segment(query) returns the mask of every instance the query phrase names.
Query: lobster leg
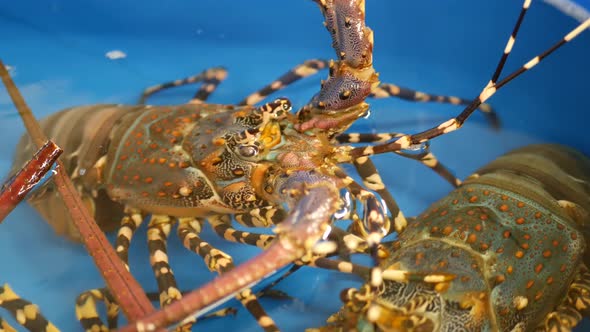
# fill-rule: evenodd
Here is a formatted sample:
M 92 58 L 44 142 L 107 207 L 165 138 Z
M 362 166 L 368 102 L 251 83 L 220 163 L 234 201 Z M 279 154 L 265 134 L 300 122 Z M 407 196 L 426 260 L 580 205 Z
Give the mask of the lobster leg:
M 232 227 L 229 218 L 226 216 L 212 216 L 208 220 L 215 232 L 221 237 L 228 241 L 246 244 L 258 247 L 264 249 L 268 247 L 274 238 L 274 235 L 262 234 L 238 230 Z
M 369 98 L 383 98 L 396 97 L 400 99 L 415 102 L 427 102 L 446 103 L 454 105 L 468 105 L 472 102 L 470 100 L 453 96 L 448 96 L 426 93 L 389 83 L 380 83 L 378 86 L 372 89 Z M 500 121 L 497 114 L 490 105 L 483 103 L 478 108 L 487 119 L 495 130 L 500 128 Z
M 173 81 L 164 83 L 146 88 L 139 99 L 138 104 L 145 104 L 146 100 L 152 95 L 160 91 L 171 88 L 199 82 L 203 82 L 200 88 L 189 102 L 189 103 L 198 104 L 204 102 L 208 97 L 227 76 L 227 69 L 220 67 L 213 67 L 215 68 L 208 69 L 196 75 Z
M 451 171 L 438 160 L 432 152 L 423 152 L 416 154 L 406 153 L 402 151 L 395 151 L 393 152 L 403 157 L 419 161 L 421 163 L 434 171 L 453 186 L 456 187 L 461 184 L 461 180 L 454 176 Z M 346 134 L 339 134 L 336 138 L 339 143 L 379 143 L 386 142 L 394 138 L 404 136 L 404 134 L 400 133 L 350 133 Z
M 105 288 L 99 288 L 87 291 L 79 295 L 76 301 L 76 315 L 82 326 L 86 330 L 106 330 L 116 327 L 119 310 L 119 306 L 114 300 L 109 290 Z M 124 263 L 127 270 L 129 270 L 128 261 L 128 253 L 130 244 L 134 233 L 143 221 L 144 217 L 139 210 L 126 207 L 124 216 L 121 221 L 116 240 L 115 246 L 117 255 Z M 97 300 L 105 303 L 107 312 L 108 329 L 99 317 L 96 305 Z
M 17 322 L 29 330 L 33 331 L 52 332 L 58 332 L 59 330 L 41 314 L 37 306 L 26 300 L 19 297 L 6 283 L 2 286 L 0 286 L 0 306 L 10 312 Z M 12 327 L 0 319 L 0 330 L 3 329 L 7 331 L 11 331 Z
M 17 330 L 10 325 L 10 324 L 0 317 L 0 332 L 17 332 Z
M 217 216 L 209 218 L 209 221 L 216 233 L 228 241 L 241 243 L 265 249 L 269 246 L 271 242 L 276 237 L 273 235 L 247 232 L 238 230 L 232 227 L 227 216 Z M 328 259 L 322 255 L 316 256 L 315 255 L 303 260 L 294 261 L 299 266 L 309 266 L 323 268 L 331 270 L 335 270 L 347 273 L 361 274 L 369 269 L 349 262 L 333 259 Z M 336 234 L 340 237 L 344 237 L 343 241 L 348 241 L 347 235 L 354 237 L 356 243 L 347 246 L 358 249 L 358 252 L 362 252 L 367 247 L 361 245 L 362 239 L 343 231 L 340 231 L 344 234 Z M 284 275 L 279 279 L 282 280 L 294 272 L 289 271 Z M 341 230 L 340 228 L 333 228 L 331 234 Z M 278 284 L 278 281 L 272 284 Z
M 271 94 L 278 91 L 299 80 L 315 74 L 320 70 L 324 69 L 329 67 L 329 61 L 320 59 L 310 59 L 298 65 L 261 89 L 251 94 L 242 100 L 238 105 L 253 105 L 261 101 Z M 426 102 L 449 103 L 455 105 L 468 105 L 472 101 L 467 99 L 451 96 L 446 96 L 427 93 L 399 86 L 389 83 L 380 83 L 378 86 L 372 89 L 369 98 L 382 98 L 395 97 L 404 100 L 416 102 Z M 500 124 L 497 114 L 489 104 L 482 104 L 479 108 L 489 121 L 493 128 L 499 128 Z
M 158 284 L 158 288 L 160 293 L 160 301 L 161 307 L 167 306 L 173 302 L 179 300 L 182 296 L 181 292 L 178 288 L 176 282 L 173 272 L 169 264 L 167 252 L 167 241 L 173 222 L 171 217 L 163 215 L 152 215 L 148 226 L 147 233 L 148 247 L 150 258 L 150 263 Z M 193 318 L 187 321 L 184 321 L 177 331 L 190 331 L 192 324 L 195 320 Z
M 271 94 L 278 91 L 295 82 L 301 79 L 315 74 L 320 70 L 327 68 L 329 64 L 328 61 L 320 59 L 310 59 L 296 66 L 269 84 L 257 91 L 251 94 L 238 103 L 240 105 L 253 105 L 261 101 Z
M 79 295 L 76 300 L 76 316 L 85 331 L 107 331 L 117 327 L 117 323 L 119 311 L 119 305 L 115 301 L 110 292 L 107 288 L 100 288 L 87 291 Z M 104 324 L 100 318 L 97 309 L 96 301 L 104 302 L 107 310 L 107 315 L 108 327 L 104 325 Z
M 579 322 L 583 317 L 590 315 L 590 273 L 585 265 L 582 265 L 578 273 L 569 288 L 567 296 L 561 305 L 558 306 L 556 310 L 548 314 L 545 318 L 543 325 L 544 331 L 571 331 Z
M 198 235 L 200 231 L 201 227 L 199 220 L 192 218 L 179 218 L 178 235 L 181 241 L 186 248 L 202 257 L 210 270 L 222 274 L 234 268 L 233 259 L 225 253 L 213 247 L 208 243 L 202 240 Z M 249 312 L 254 316 L 261 327 L 266 331 L 279 331 L 274 322 L 266 313 L 250 289 L 244 289 L 238 293 L 236 297 Z
M 256 208 L 251 210 L 247 213 L 239 214 L 235 215 L 235 218 L 239 223 L 248 227 L 267 227 L 277 224 L 284 219 L 285 215 L 283 211 L 279 210 L 274 207 L 264 207 L 260 208 Z

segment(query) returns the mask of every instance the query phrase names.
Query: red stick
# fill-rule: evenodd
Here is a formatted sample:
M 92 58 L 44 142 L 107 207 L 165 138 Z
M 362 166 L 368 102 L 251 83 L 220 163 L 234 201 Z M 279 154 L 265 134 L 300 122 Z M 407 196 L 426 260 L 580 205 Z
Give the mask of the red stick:
M 33 157 L 21 170 L 3 184 L 0 193 L 0 223 L 25 197 L 50 169 L 60 155 L 64 151 L 51 141 L 48 141 Z

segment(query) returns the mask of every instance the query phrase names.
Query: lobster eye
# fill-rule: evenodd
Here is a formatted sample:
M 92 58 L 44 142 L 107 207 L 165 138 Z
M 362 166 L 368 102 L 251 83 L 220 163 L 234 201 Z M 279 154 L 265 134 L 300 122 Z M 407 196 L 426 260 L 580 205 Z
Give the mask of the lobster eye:
M 352 94 L 350 90 L 344 90 L 340 92 L 339 97 L 341 100 L 345 100 L 349 98 L 351 95 Z
M 253 157 L 257 155 L 259 151 L 257 147 L 250 145 L 242 145 L 238 147 L 238 152 L 242 157 L 249 158 Z
M 284 99 L 284 103 L 283 103 L 282 107 L 284 111 L 290 111 L 292 107 L 291 103 L 288 99 Z

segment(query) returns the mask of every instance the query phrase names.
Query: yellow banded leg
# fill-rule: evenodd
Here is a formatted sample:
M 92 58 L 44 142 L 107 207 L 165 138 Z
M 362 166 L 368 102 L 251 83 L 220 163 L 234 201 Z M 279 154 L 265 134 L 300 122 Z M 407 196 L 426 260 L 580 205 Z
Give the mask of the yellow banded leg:
M 76 301 L 76 314 L 83 328 L 87 331 L 105 331 L 116 327 L 119 310 L 119 306 L 114 301 L 108 289 L 104 288 L 100 288 L 87 291 L 79 295 Z M 117 254 L 124 264 L 129 271 L 128 260 L 128 253 L 132 237 L 143 221 L 144 217 L 139 209 L 125 207 L 125 215 L 121 220 L 119 229 L 117 235 L 115 246 Z M 97 301 L 103 301 L 107 309 L 107 325 L 105 325 L 98 315 L 97 305 Z
M 329 62 L 325 60 L 317 59 L 310 59 L 301 64 L 298 65 L 284 74 L 280 77 L 264 87 L 243 99 L 238 105 L 253 105 L 261 101 L 271 94 L 278 91 L 295 82 L 301 79 L 315 74 L 321 69 L 328 68 Z
M 150 263 L 155 276 L 160 294 L 160 303 L 162 307 L 166 306 L 177 300 L 181 299 L 182 295 L 178 287 L 172 270 L 169 264 L 167 252 L 167 240 L 170 233 L 173 221 L 169 216 L 163 215 L 152 215 L 148 225 L 147 234 L 148 247 L 150 258 Z M 194 318 L 186 321 L 176 330 L 181 331 L 190 331 L 192 325 L 195 321 Z
M 274 235 L 254 233 L 238 230 L 232 227 L 230 219 L 228 216 L 222 215 L 224 216 L 213 216 L 207 219 L 216 233 L 221 237 L 229 241 L 252 245 L 265 250 L 275 237 Z M 237 219 L 242 216 L 236 216 Z
M 59 332 L 59 330 L 49 321 L 43 316 L 36 305 L 22 298 L 11 289 L 7 283 L 0 287 L 0 306 L 9 312 L 19 324 L 31 331 L 50 332 Z M 11 326 L 4 322 L 0 327 L 8 331 L 10 331 Z
M 473 101 L 470 99 L 466 99 L 453 96 L 438 95 L 419 91 L 389 83 L 380 83 L 379 85 L 372 89 L 369 98 L 388 98 L 393 97 L 413 102 L 424 102 L 445 103 L 455 105 L 468 105 Z M 482 103 L 478 108 L 487 119 L 493 129 L 498 129 L 500 126 L 500 121 L 498 115 L 489 104 Z
M 310 59 L 290 70 L 266 86 L 244 98 L 238 105 L 253 105 L 261 101 L 271 94 L 278 91 L 299 80 L 318 73 L 318 71 L 329 67 L 329 61 L 318 59 Z M 453 96 L 438 95 L 430 93 L 423 92 L 409 88 L 389 83 L 381 83 L 372 89 L 369 98 L 388 98 L 393 97 L 414 102 L 425 102 L 446 103 L 454 105 L 469 105 L 472 99 L 466 99 Z M 499 128 L 500 124 L 497 114 L 490 105 L 485 103 L 479 106 L 479 110 L 484 114 L 493 128 Z
M 588 269 L 585 265 L 582 265 L 579 272 L 572 283 L 568 292 L 567 299 L 569 304 L 572 306 L 584 316 L 590 316 L 590 273 Z
M 545 331 L 571 331 L 579 322 L 585 316 L 590 316 L 590 273 L 585 265 L 582 265 L 578 273 L 571 284 L 566 298 L 563 303 L 558 306 L 556 310 L 547 315 L 543 326 Z
M 128 261 L 128 254 L 133 235 L 143 222 L 144 216 L 142 215 L 140 210 L 130 208 L 126 208 L 125 211 L 126 215 L 122 218 L 118 232 L 116 240 L 115 247 L 117 254 L 125 264 L 127 270 L 129 270 Z
M 200 89 L 195 94 L 193 98 L 188 102 L 190 103 L 199 104 L 204 102 L 208 97 L 227 76 L 227 69 L 220 67 L 215 67 L 203 71 L 199 74 L 176 80 L 156 85 L 145 89 L 140 98 L 138 104 L 145 104 L 146 100 L 152 95 L 160 91 L 172 88 L 195 83 L 202 82 Z
M 179 218 L 178 235 L 185 247 L 189 250 L 196 253 L 203 258 L 207 266 L 211 271 L 215 271 L 221 274 L 233 269 L 234 265 L 231 256 L 215 248 L 208 243 L 202 240 L 199 236 L 201 229 L 201 222 L 195 218 Z M 242 304 L 254 317 L 262 328 L 266 331 L 279 331 L 274 322 L 266 313 L 250 289 L 245 289 L 235 296 Z
M 0 317 L 0 332 L 17 332 L 17 330 L 10 325 L 10 324 Z
M 248 211 L 248 213 L 239 214 L 235 215 L 236 221 L 242 225 L 249 227 L 269 227 L 275 225 L 284 220 L 286 216 L 285 211 L 274 207 L 269 206 L 267 207 L 255 208 Z M 230 224 L 229 217 L 226 217 L 227 223 Z
M 90 332 L 105 332 L 116 328 L 119 311 L 119 306 L 114 300 L 110 292 L 106 288 L 90 290 L 79 295 L 76 300 L 76 316 L 85 331 Z M 108 326 L 105 326 L 98 314 L 96 301 L 104 302 L 106 307 Z
M 419 153 L 408 153 L 400 151 L 392 151 L 395 153 L 405 158 L 415 160 L 430 168 L 452 185 L 457 188 L 462 182 L 452 174 L 452 172 L 437 159 L 432 152 L 427 150 Z M 348 133 L 346 134 L 340 134 L 335 138 L 338 143 L 343 144 L 370 143 L 384 143 L 403 136 L 406 134 L 398 133 Z
M 438 160 L 433 153 L 428 151 L 416 154 L 412 154 L 399 151 L 396 151 L 395 153 L 406 158 L 412 159 L 418 161 L 435 172 L 444 179 L 451 184 L 455 188 L 462 184 L 461 180 L 454 176 L 451 171 Z

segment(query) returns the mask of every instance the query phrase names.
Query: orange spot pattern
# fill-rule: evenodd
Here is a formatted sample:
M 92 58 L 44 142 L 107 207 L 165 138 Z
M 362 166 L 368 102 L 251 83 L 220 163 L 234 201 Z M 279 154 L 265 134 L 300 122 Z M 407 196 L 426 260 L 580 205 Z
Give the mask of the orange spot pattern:
M 582 236 L 575 230 L 549 210 L 539 210 L 537 205 L 528 204 L 528 198 L 489 186 L 476 184 L 466 184 L 435 204 L 399 235 L 399 248 L 391 257 L 392 261 L 403 261 L 403 268 L 423 274 L 443 271 L 451 273 L 460 273 L 445 293 L 446 297 L 460 296 L 465 290 L 480 291 L 480 286 L 475 280 L 484 279 L 481 269 L 485 268 L 490 275 L 489 283 L 495 286 L 489 300 L 505 324 L 515 317 L 513 301 L 516 296 L 524 296 L 529 302 L 520 314 L 525 315 L 527 311 L 542 310 L 543 306 L 563 298 L 562 290 L 558 286 L 570 280 L 563 277 L 573 273 L 582 248 Z M 456 248 L 470 248 L 469 255 L 462 249 L 448 254 L 446 246 L 456 242 Z M 411 256 L 418 259 L 404 261 L 404 250 L 421 253 Z M 444 239 L 444 246 L 438 239 Z M 458 293 L 453 293 L 456 288 Z
M 108 179 L 110 183 L 109 190 L 111 196 L 118 200 L 143 206 L 198 206 L 202 204 L 201 200 L 213 197 L 213 189 L 202 185 L 206 182 L 203 175 L 199 175 L 199 170 L 194 170 L 189 174 L 185 173 L 193 163 L 191 156 L 191 147 L 185 144 L 184 137 L 194 130 L 198 131 L 203 122 L 197 122 L 204 114 L 208 115 L 215 110 L 199 105 L 183 105 L 174 107 L 152 107 L 141 112 L 132 114 L 133 118 L 128 121 L 134 124 L 125 131 L 121 131 L 113 140 L 113 146 L 118 146 L 117 150 L 109 151 L 107 157 L 109 161 L 113 161 L 114 165 L 108 165 L 104 168 L 111 171 Z M 179 194 L 181 186 L 192 191 L 193 195 L 187 197 Z

